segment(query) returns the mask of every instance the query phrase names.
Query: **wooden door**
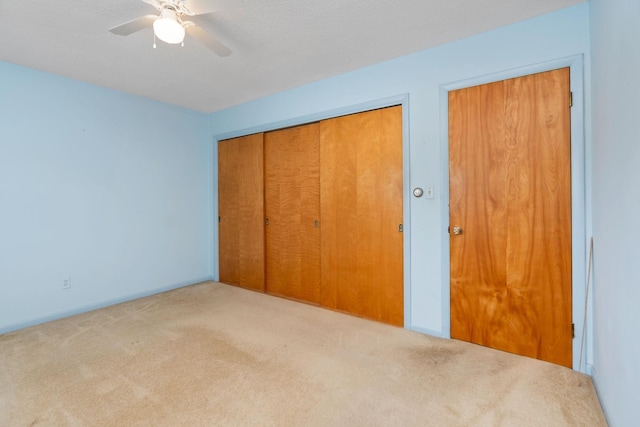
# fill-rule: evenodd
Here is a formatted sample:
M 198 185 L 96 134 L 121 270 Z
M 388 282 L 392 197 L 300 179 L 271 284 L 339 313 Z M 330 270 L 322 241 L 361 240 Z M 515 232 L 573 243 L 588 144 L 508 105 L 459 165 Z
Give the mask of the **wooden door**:
M 320 303 L 320 293 L 319 166 L 319 125 L 317 123 L 265 133 L 265 208 L 268 221 L 266 228 L 266 288 L 268 293 L 283 296 L 316 304 Z
M 263 133 L 219 141 L 218 146 L 218 192 L 219 214 L 219 265 L 220 281 L 254 290 L 264 291 L 264 195 L 263 166 Z
M 320 166 L 321 234 L 321 304 L 326 307 L 355 314 L 364 317 L 396 325 L 403 325 L 403 234 L 398 230 L 403 221 L 402 184 L 402 131 L 401 106 L 396 106 L 322 121 L 320 125 Z
M 449 92 L 450 243 L 451 303 L 451 337 L 571 367 L 572 363 L 571 255 L 570 104 L 569 68 L 552 71 Z M 461 234 L 454 234 L 454 227 L 461 228 Z

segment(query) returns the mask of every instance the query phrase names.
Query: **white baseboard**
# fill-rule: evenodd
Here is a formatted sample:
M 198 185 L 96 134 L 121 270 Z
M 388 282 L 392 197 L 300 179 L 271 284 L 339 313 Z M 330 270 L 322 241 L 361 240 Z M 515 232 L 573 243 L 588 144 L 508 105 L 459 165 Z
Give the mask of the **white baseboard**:
M 406 330 L 407 329 L 432 336 L 438 337 L 439 338 L 450 339 L 450 337 L 449 336 L 444 334 L 440 331 L 433 330 L 425 328 L 418 327 L 413 325 L 406 326 Z

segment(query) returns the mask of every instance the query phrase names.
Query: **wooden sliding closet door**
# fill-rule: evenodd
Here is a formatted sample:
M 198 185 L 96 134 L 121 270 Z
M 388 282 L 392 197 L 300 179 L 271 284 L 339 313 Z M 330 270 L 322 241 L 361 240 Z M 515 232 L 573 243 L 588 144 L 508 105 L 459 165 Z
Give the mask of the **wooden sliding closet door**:
M 319 200 L 319 125 L 317 123 L 265 133 L 265 205 L 267 222 L 266 229 L 266 288 L 268 293 L 279 295 L 316 304 L 320 303 L 320 261 Z
M 219 141 L 218 147 L 219 258 L 220 281 L 254 290 L 264 291 L 265 282 L 264 273 L 264 192 L 263 169 L 263 133 Z
M 321 272 L 321 304 L 329 308 L 400 326 L 404 324 L 403 289 L 403 234 L 400 230 L 403 219 L 402 178 L 402 107 L 397 106 L 321 121 L 320 128 Z

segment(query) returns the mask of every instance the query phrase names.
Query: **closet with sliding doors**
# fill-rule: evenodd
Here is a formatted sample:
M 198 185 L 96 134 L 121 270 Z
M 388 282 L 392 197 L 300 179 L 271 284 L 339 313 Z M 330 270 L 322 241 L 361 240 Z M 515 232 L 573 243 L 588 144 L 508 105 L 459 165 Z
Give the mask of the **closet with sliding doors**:
M 404 322 L 403 269 L 402 130 L 402 106 L 394 106 L 320 121 L 288 128 L 218 141 L 219 269 L 221 282 L 300 301 L 402 327 Z

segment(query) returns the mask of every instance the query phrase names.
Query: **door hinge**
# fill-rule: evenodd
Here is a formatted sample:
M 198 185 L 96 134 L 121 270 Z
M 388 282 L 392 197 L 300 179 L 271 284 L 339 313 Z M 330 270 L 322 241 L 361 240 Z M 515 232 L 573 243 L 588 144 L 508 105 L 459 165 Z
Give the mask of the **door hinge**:
M 403 232 L 403 224 L 399 224 L 398 229 L 399 232 Z
M 572 331 L 572 338 L 575 338 L 575 324 L 572 323 L 571 327 Z
M 574 93 L 570 92 L 569 97 L 569 107 L 572 107 L 573 105 L 573 94 Z
M 219 215 L 218 220 L 219 224 L 221 222 L 221 218 Z
M 269 225 L 269 219 L 265 219 L 265 225 Z

